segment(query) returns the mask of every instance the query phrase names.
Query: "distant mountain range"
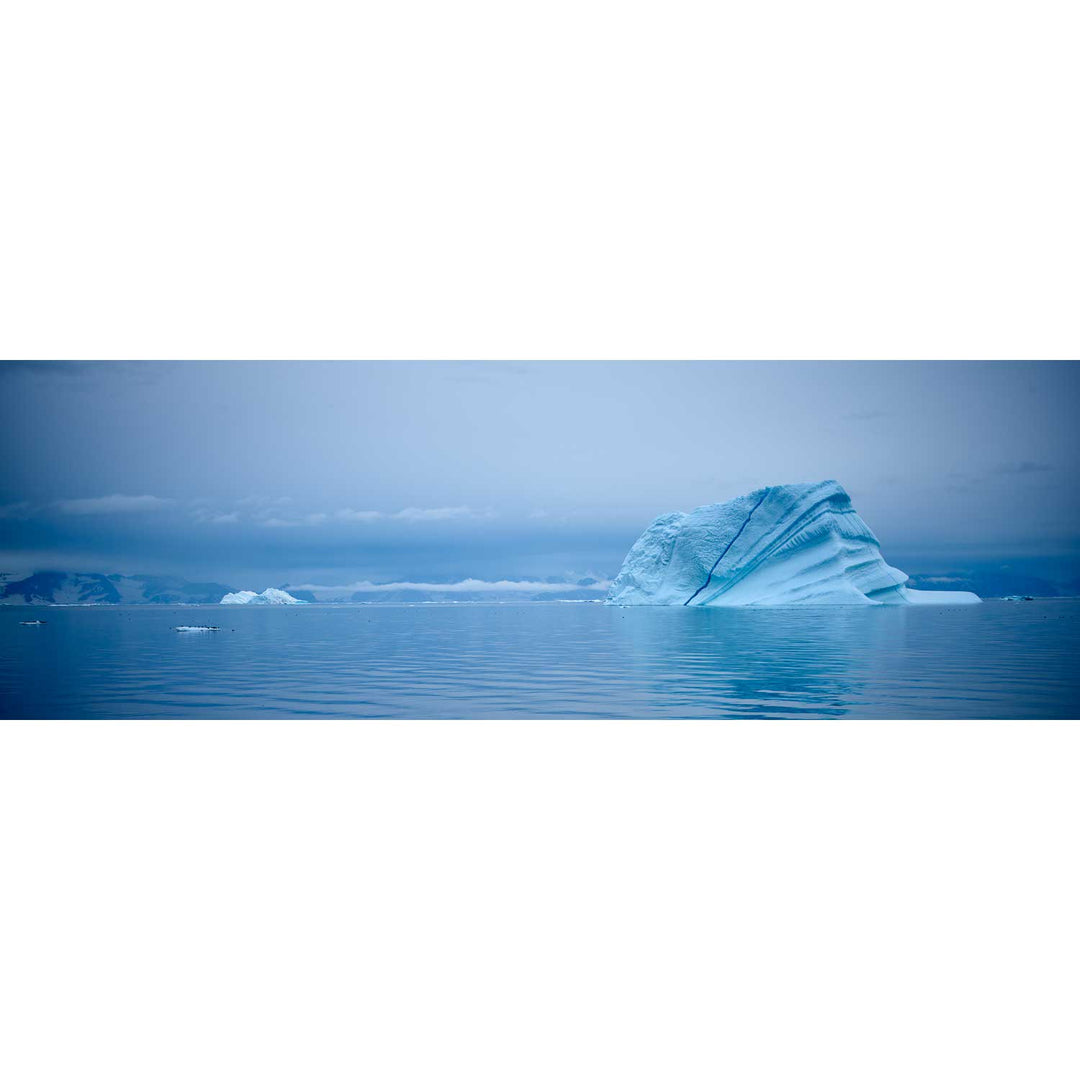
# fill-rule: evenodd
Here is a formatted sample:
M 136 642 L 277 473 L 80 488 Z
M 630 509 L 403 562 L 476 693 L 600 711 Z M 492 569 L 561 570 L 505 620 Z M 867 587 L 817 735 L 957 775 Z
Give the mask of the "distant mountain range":
M 1020 594 L 1042 597 L 1074 597 L 1080 595 L 1080 579 L 1055 582 L 1033 574 L 982 569 L 969 571 L 954 571 L 938 574 L 911 574 L 910 581 L 912 587 L 931 589 L 962 589 L 974 592 L 979 596 L 992 598 Z
M 222 597 L 233 590 L 230 586 L 217 583 L 195 583 L 173 576 L 103 574 L 48 571 L 33 574 L 18 581 L 9 574 L 0 575 L 0 603 L 11 605 L 86 604 L 196 604 L 219 603 Z
M 36 573 L 17 580 L 13 574 L 0 573 L 0 604 L 13 605 L 86 604 L 218 604 L 228 595 L 247 597 L 256 595 L 225 584 L 210 582 L 194 583 L 175 576 L 129 575 L 50 571 Z M 263 595 L 289 590 L 293 599 L 309 603 L 399 603 L 588 600 L 599 600 L 604 594 L 591 587 L 592 578 L 576 582 L 567 582 L 564 589 L 538 591 L 527 587 L 512 592 L 464 591 L 459 588 L 444 592 L 433 586 L 430 591 L 416 589 L 330 590 L 317 596 L 311 591 L 292 588 L 286 584 L 265 591 Z

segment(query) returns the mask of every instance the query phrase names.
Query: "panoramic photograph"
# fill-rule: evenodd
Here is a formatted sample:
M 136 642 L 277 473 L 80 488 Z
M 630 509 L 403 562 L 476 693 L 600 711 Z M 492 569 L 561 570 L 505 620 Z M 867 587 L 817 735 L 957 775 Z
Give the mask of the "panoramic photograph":
M 1080 714 L 1080 440 L 1076 426 L 1080 365 L 1068 362 L 532 361 L 11 361 L 0 364 L 3 470 L 0 480 L 0 715 L 6 718 L 849 719 L 1058 718 Z
M 1080 736 L 1080 157 L 1080 5 L 1059 0 L 890 4 L 843 0 L 508 3 L 503 0 L 57 2 L 5 6 L 0 241 L 0 1079 L 41 1080 L 1079 1080 Z

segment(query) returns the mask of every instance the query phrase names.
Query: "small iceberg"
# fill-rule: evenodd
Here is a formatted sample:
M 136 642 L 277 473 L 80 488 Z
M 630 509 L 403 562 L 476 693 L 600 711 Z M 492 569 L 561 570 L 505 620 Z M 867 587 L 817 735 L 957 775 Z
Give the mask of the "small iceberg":
M 45 620 L 32 620 L 30 621 L 20 621 L 20 625 L 25 626 L 39 626 L 47 624 Z
M 222 597 L 219 603 L 232 605 L 237 604 L 272 605 L 297 604 L 304 604 L 308 602 L 294 597 L 285 590 L 274 588 L 267 588 L 262 593 L 246 590 L 229 593 Z
M 175 631 L 180 632 L 205 632 L 220 631 L 222 627 L 210 625 L 182 625 L 171 628 Z

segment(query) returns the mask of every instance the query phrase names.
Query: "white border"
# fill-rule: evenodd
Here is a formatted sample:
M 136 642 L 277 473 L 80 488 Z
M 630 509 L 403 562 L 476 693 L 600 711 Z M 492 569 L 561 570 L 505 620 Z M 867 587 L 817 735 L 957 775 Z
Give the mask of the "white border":
M 1080 791 L 1075 781 L 1080 725 L 995 723 L 771 724 L 671 723 L 161 723 L 9 724 L 0 728 L 0 789 L 3 1063 L 11 1078 L 366 1077 L 642 1077 L 1017 1078 L 1073 1080 L 1080 1062 L 1076 1033 L 1079 880 L 1074 843 Z
M 0 238 L 1 355 L 16 358 L 1056 358 L 1080 356 L 1075 300 L 1080 293 L 1080 144 L 1076 137 L 1078 6 L 1063 0 L 915 0 L 902 6 L 860 0 L 676 1 L 666 2 L 456 0 L 164 3 L 55 1 L 8 6 L 3 27 Z

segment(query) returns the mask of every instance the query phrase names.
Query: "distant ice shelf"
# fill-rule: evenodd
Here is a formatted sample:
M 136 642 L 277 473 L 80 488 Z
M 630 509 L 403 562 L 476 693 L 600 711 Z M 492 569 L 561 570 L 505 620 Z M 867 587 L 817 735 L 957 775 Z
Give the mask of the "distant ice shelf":
M 763 606 L 798 604 L 833 605 L 948 605 L 980 603 L 975 593 L 914 590 L 905 586 L 909 576 L 884 562 L 878 539 L 857 513 L 842 485 L 832 480 L 819 483 L 780 485 L 760 489 L 727 502 L 702 506 L 688 513 L 676 512 L 657 517 L 630 549 L 605 601 L 612 605 Z
M 298 599 L 282 589 L 272 588 L 267 588 L 262 593 L 246 590 L 228 593 L 220 600 L 220 604 L 243 604 L 266 605 L 303 604 L 308 601 Z

